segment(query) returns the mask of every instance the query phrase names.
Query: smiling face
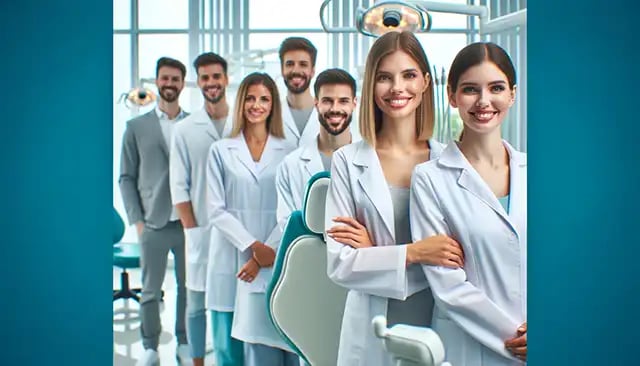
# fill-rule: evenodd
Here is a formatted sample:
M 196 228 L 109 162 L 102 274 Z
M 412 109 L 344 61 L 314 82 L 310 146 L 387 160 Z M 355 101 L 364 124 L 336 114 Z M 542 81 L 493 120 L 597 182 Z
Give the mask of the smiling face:
M 171 103 L 177 100 L 184 86 L 184 80 L 180 69 L 168 66 L 161 66 L 157 72 L 156 83 L 160 97 L 167 102 Z
M 313 78 L 315 70 L 312 63 L 311 55 L 303 50 L 292 50 L 285 53 L 283 57 L 281 72 L 286 86 L 289 91 L 294 94 L 300 94 L 308 90 L 312 78 Z
M 198 75 L 198 80 L 197 82 L 202 92 L 203 97 L 209 102 L 214 104 L 220 101 L 225 95 L 226 88 L 228 85 L 228 79 L 221 64 L 211 64 L 200 66 L 197 71 Z
M 455 92 L 449 91 L 449 98 L 451 106 L 458 109 L 465 128 L 479 134 L 488 134 L 499 130 L 499 128 L 515 99 L 515 87 L 510 88 L 507 76 L 492 62 L 486 61 L 469 68 L 461 74 Z
M 272 96 L 268 88 L 262 84 L 249 85 L 244 101 L 244 117 L 247 124 L 266 124 L 267 121 L 271 113 L 272 107 Z
M 423 75 L 417 62 L 408 54 L 402 50 L 398 50 L 384 57 L 380 62 L 377 70 L 375 74 L 374 89 L 374 99 L 377 106 L 383 114 L 394 119 L 404 118 L 415 115 L 416 110 L 422 101 L 422 96 L 428 85 L 428 76 Z
M 316 100 L 316 108 L 318 112 L 318 119 L 323 128 L 330 134 L 334 136 L 339 135 L 348 128 L 352 120 L 352 114 L 356 105 L 356 100 L 353 95 L 353 91 L 349 85 L 341 84 L 326 84 L 320 87 Z

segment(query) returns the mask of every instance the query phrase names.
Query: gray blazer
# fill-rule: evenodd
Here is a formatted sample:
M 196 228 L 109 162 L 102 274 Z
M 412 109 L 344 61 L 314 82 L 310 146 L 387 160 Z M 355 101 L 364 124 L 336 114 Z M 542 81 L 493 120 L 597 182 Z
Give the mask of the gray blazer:
M 155 229 L 159 229 L 165 226 L 170 219 L 172 207 L 169 184 L 169 150 L 163 135 L 155 109 L 128 122 L 123 138 L 120 169 L 119 184 L 129 223 L 144 222 L 146 226 Z

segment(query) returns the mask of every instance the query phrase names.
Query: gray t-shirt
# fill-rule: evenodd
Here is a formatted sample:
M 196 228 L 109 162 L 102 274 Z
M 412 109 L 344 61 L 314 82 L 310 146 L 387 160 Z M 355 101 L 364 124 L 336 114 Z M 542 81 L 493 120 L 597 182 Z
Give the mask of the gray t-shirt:
M 388 299 L 387 318 L 389 326 L 397 324 L 404 324 L 418 326 L 427 326 L 431 324 L 431 319 L 433 308 L 433 298 L 430 289 L 428 288 L 409 296 L 405 301 L 393 299 Z M 409 219 L 409 188 L 397 187 L 389 186 L 394 210 L 394 225 L 396 241 L 397 246 L 412 243 Z M 409 272 L 419 272 L 423 269 L 418 265 L 413 265 L 406 269 Z M 415 277 L 411 275 L 422 275 L 419 273 L 407 273 L 407 277 Z
M 320 153 L 320 154 L 323 166 L 325 171 L 331 171 L 331 167 L 332 155 L 327 155 L 321 152 Z
M 226 118 L 218 120 L 212 120 L 212 122 L 217 131 L 220 138 L 224 138 L 223 133 L 224 129 L 226 120 Z
M 302 130 L 303 131 L 310 116 L 314 107 L 310 107 L 312 108 L 304 109 L 294 109 L 292 108 L 290 109 L 294 120 L 300 134 L 302 134 Z

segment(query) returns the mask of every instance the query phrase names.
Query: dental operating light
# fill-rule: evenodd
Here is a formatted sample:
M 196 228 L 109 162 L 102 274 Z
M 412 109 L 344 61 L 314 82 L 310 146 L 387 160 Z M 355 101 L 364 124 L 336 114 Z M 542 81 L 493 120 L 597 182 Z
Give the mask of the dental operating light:
M 352 33 L 357 32 L 370 36 L 376 37 L 391 31 L 410 31 L 416 33 L 428 32 L 432 25 L 431 12 L 459 14 L 479 17 L 479 34 L 485 34 L 496 33 L 519 26 L 526 26 L 526 9 L 525 9 L 489 20 L 489 9 L 485 6 L 461 4 L 433 1 L 389 0 L 378 1 L 367 9 L 357 8 L 355 23 L 356 27 L 329 27 L 325 20 L 325 9 L 332 0 L 325 0 L 320 7 L 320 15 L 321 25 L 326 33 Z
M 356 17 L 357 29 L 362 33 L 369 36 L 378 36 L 391 31 L 403 31 L 407 30 L 413 32 L 425 32 L 429 30 L 431 26 L 431 16 L 421 6 L 412 4 L 407 4 L 397 1 L 383 1 L 368 9 L 359 9 Z
M 131 105 L 140 106 L 145 106 L 154 102 L 157 98 L 154 92 L 149 89 L 142 87 L 134 88 L 129 91 L 129 92 L 121 94 L 120 98 L 118 102 L 120 103 L 124 100 L 125 104 L 129 109 Z

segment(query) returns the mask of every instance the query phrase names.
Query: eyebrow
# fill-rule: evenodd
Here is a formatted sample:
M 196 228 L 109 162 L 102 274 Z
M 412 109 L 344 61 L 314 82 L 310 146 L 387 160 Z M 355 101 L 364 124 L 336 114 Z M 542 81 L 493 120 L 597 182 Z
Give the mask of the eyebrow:
M 468 85 L 472 86 L 479 85 L 479 83 L 469 81 L 467 82 L 462 82 L 458 85 L 460 86 L 464 86 Z M 507 82 L 503 80 L 495 80 L 497 81 L 492 81 L 488 83 L 488 85 L 503 84 L 507 85 Z
M 414 68 L 409 68 L 411 69 L 406 69 L 401 71 L 401 73 L 412 72 L 417 72 L 418 70 Z M 376 73 L 379 74 L 385 73 L 387 74 L 391 74 L 391 72 L 383 70 L 380 70 Z

